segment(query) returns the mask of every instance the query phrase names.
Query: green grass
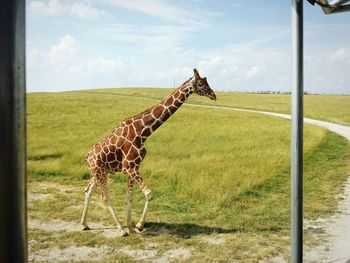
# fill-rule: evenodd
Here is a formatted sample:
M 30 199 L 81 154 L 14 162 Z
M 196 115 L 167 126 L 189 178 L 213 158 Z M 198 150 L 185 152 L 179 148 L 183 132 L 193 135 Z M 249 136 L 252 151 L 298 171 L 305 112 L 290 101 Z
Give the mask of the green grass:
M 133 249 L 147 249 L 147 243 L 157 244 L 155 251 L 160 255 L 174 247 L 189 248 L 192 254 L 191 261 L 236 261 L 251 262 L 281 253 L 287 259 L 289 243 L 289 186 L 290 122 L 286 120 L 255 114 L 184 106 L 145 142 L 148 154 L 141 167 L 141 173 L 154 193 L 155 198 L 151 205 L 148 221 L 152 223 L 145 234 L 111 240 L 95 232 L 59 232 L 53 235 L 50 231 L 30 230 L 29 239 L 33 241 L 33 253 L 55 246 L 62 248 L 73 246 L 100 246 L 107 245 L 117 249 L 127 246 Z M 83 190 L 88 181 L 88 172 L 84 162 L 85 154 L 95 142 L 107 135 L 123 118 L 137 113 L 154 104 L 153 100 L 140 98 L 159 98 L 169 90 L 117 89 L 113 90 L 28 94 L 28 158 L 29 192 L 35 194 L 48 194 L 50 198 L 43 200 L 34 200 L 29 206 L 29 219 L 45 221 L 59 220 L 79 222 L 83 203 Z M 318 127 L 305 125 L 305 216 L 310 219 L 325 216 L 335 212 L 337 201 L 335 195 L 339 192 L 349 170 L 350 147 L 347 141 L 343 138 Z M 109 183 L 111 198 L 124 223 L 126 216 L 126 178 L 122 173 L 111 176 Z M 90 221 L 112 224 L 112 219 L 99 200 L 99 195 L 95 194 L 89 214 Z M 135 200 L 134 221 L 138 219 L 144 202 L 142 194 L 137 188 Z M 217 237 L 221 233 L 226 241 L 218 246 L 202 241 L 207 237 Z M 132 261 L 133 257 L 118 252 L 110 260 Z M 207 99 L 193 96 L 192 102 L 210 103 Z M 264 94 L 254 100 L 266 102 Z M 222 97 L 236 94 L 222 94 Z
M 230 107 L 259 110 L 284 113 L 290 113 L 290 95 L 284 94 L 268 94 L 246 93 L 220 92 L 216 92 L 217 98 L 215 105 Z M 304 97 L 305 117 L 313 118 L 321 120 L 333 122 L 350 126 L 350 96 L 322 95 L 305 95 Z M 129 89 L 107 89 L 88 91 L 85 92 L 93 92 L 112 95 L 110 94 L 145 98 L 160 99 L 170 93 L 170 89 L 150 89 L 140 88 L 131 90 Z M 213 104 L 197 96 L 190 96 L 189 103 L 214 105 Z

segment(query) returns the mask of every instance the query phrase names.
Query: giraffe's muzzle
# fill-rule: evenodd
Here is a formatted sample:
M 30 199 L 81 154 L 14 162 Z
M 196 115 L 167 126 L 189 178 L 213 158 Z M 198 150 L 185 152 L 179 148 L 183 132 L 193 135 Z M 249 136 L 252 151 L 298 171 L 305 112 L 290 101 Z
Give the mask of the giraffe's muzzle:
M 208 96 L 211 100 L 217 101 L 216 100 L 216 95 L 213 93 Z

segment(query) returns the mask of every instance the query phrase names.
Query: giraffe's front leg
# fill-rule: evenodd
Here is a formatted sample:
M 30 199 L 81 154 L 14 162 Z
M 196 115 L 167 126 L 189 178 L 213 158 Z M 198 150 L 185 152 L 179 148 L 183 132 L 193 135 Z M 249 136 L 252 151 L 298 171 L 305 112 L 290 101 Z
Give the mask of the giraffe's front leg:
M 138 184 L 145 196 L 146 201 L 145 204 L 142 215 L 139 221 L 136 225 L 137 230 L 142 231 L 144 228 L 146 217 L 150 202 L 153 198 L 153 196 L 151 190 L 147 187 L 138 171 L 137 170 L 133 170 L 133 171 L 129 173 L 136 183 Z
M 153 198 L 153 197 L 152 193 L 150 189 L 146 188 L 146 189 L 144 192 L 143 190 L 145 197 L 146 200 L 143 212 L 141 217 L 139 221 L 136 225 L 136 228 L 140 231 L 142 231 L 144 229 L 144 225 L 146 220 L 146 216 L 149 206 L 150 202 Z

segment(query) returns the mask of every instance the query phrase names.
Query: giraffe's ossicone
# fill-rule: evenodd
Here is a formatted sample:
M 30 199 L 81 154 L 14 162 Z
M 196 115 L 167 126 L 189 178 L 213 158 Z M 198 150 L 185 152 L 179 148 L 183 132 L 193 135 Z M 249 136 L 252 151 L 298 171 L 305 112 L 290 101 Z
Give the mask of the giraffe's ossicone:
M 85 230 L 89 229 L 86 218 L 90 199 L 93 192 L 97 185 L 101 188 L 102 199 L 110 211 L 115 222 L 122 235 L 126 235 L 132 230 L 138 232 L 143 230 L 149 203 L 153 198 L 151 190 L 147 187 L 140 174 L 139 169 L 142 161 L 146 155 L 146 150 L 144 144 L 147 138 L 179 108 L 192 93 L 208 97 L 213 100 L 216 100 L 216 95 L 211 89 L 206 78 L 201 78 L 197 70 L 194 68 L 194 76 L 187 80 L 177 89 L 159 103 L 141 113 L 131 117 L 127 118 L 114 129 L 112 133 L 99 142 L 95 144 L 86 156 L 86 161 L 90 172 L 91 178 L 89 185 L 85 188 L 85 203 L 81 221 Z M 127 223 L 128 231 L 124 231 L 120 222 L 108 198 L 107 175 L 110 173 L 120 172 L 120 171 L 128 175 L 128 187 L 127 200 L 128 206 Z M 131 215 L 132 205 L 133 187 L 135 183 L 140 187 L 145 196 L 146 202 L 141 218 L 134 229 L 132 223 Z

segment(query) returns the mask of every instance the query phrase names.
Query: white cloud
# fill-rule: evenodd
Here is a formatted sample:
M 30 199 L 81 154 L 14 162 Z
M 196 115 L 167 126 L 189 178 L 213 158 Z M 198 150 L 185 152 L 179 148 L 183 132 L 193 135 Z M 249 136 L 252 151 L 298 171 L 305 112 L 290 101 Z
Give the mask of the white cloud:
M 340 48 L 337 50 L 329 56 L 330 61 L 334 62 L 341 61 L 346 61 L 350 62 L 350 53 L 347 49 L 343 48 Z
M 188 9 L 178 7 L 178 5 L 171 4 L 162 0 L 146 0 L 148 1 L 140 0 L 134 0 L 130 1 L 122 0 L 105 0 L 105 2 L 115 6 L 139 12 L 174 22 L 182 24 L 186 24 L 188 26 L 200 26 L 205 24 L 205 17 L 210 16 L 212 12 L 207 12 L 207 15 L 202 15 L 196 10 L 186 10 Z M 214 16 L 219 14 L 215 13 Z
M 108 74 L 114 72 L 122 67 L 123 63 L 120 59 L 112 58 L 106 58 L 101 56 L 97 57 L 89 56 L 83 59 L 80 56 L 78 47 L 78 43 L 75 38 L 68 34 L 62 37 L 46 51 L 35 49 L 28 50 L 28 62 L 31 69 L 40 70 L 47 69 L 53 71 L 88 73 Z
M 59 62 L 60 61 L 64 61 L 70 58 L 78 51 L 77 42 L 71 35 L 67 34 L 60 39 L 59 40 L 57 44 L 52 45 L 49 53 L 48 57 L 51 61 L 51 63 Z
M 253 66 L 245 73 L 247 74 L 245 74 L 248 79 L 252 78 L 258 74 L 260 73 L 261 69 L 259 66 Z
M 47 49 L 41 49 L 33 48 L 29 49 L 27 53 L 28 84 L 29 91 L 37 90 L 48 89 L 45 85 L 49 85 L 51 90 L 60 90 L 68 88 L 70 89 L 81 88 L 85 89 L 94 87 L 111 86 L 115 83 L 121 84 L 126 80 L 133 77 L 131 70 L 132 65 L 129 61 L 125 61 L 117 57 L 111 57 L 95 56 L 91 55 L 85 56 L 79 51 L 79 44 L 73 36 L 67 34 L 60 38 Z
M 215 70 L 215 68 L 219 68 L 217 67 L 224 62 L 224 59 L 220 56 L 216 55 L 211 58 L 207 60 L 203 60 L 199 61 L 198 66 L 202 69 L 206 71 Z
M 35 0 L 30 3 L 29 8 L 30 13 L 36 16 L 60 16 L 69 15 L 73 17 L 76 17 L 83 20 L 93 20 L 98 18 L 105 13 L 105 12 L 98 9 L 94 7 L 90 4 L 83 2 L 76 2 L 68 4 L 65 4 L 58 0 L 51 0 L 47 2 Z
M 197 31 L 192 28 L 179 25 L 155 25 L 145 26 L 141 25 L 137 26 L 126 24 L 114 23 L 110 24 L 98 25 L 90 28 L 90 33 L 93 37 L 106 39 L 104 40 L 120 46 L 132 46 L 143 53 L 153 52 L 157 53 L 162 52 L 166 52 L 168 55 L 176 53 L 180 50 L 186 52 L 191 49 L 183 49 L 183 43 L 191 39 L 191 34 Z
M 78 50 L 78 41 L 70 35 L 68 34 L 58 39 L 57 43 L 51 45 L 49 49 L 30 48 L 27 53 L 27 60 L 29 72 L 33 71 L 36 72 L 47 72 L 47 74 L 51 74 L 53 72 L 65 72 L 70 71 L 74 72 L 81 71 L 84 66 L 77 58 Z
M 36 15 L 41 16 L 58 16 L 63 14 L 67 11 L 67 7 L 63 5 L 60 1 L 56 0 L 51 0 L 47 3 L 46 3 L 42 1 L 32 1 L 29 6 L 29 8 L 30 12 Z
M 99 57 L 95 58 L 94 57 L 90 57 L 87 62 L 86 66 L 88 72 L 95 73 L 107 74 L 115 72 L 118 68 L 120 69 L 123 65 L 122 61 L 116 59 Z
M 35 71 L 41 71 L 45 70 L 52 71 L 56 71 L 67 70 L 75 68 L 75 70 L 78 68 L 76 56 L 78 52 L 78 44 L 75 38 L 68 34 L 60 38 L 55 44 L 51 45 L 50 49 L 45 50 L 41 49 L 33 48 L 28 51 L 28 69 Z
M 84 20 L 93 20 L 98 18 L 106 12 L 104 12 L 99 10 L 91 6 L 91 4 L 86 4 L 83 2 L 77 2 L 72 5 L 70 9 L 70 13 L 72 16 L 76 16 L 81 19 Z
M 65 55 L 70 54 L 76 53 L 77 49 L 77 41 L 71 35 L 67 34 L 60 39 L 56 45 L 52 45 L 51 50 L 52 53 L 56 54 L 60 54 L 60 53 Z

